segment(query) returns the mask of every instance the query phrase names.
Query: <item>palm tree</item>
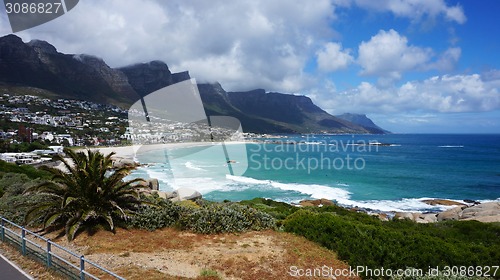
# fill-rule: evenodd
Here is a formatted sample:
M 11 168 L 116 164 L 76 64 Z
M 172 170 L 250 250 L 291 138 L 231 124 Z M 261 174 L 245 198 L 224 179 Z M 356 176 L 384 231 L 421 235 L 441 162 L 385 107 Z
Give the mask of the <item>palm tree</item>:
M 42 231 L 50 231 L 64 228 L 65 234 L 69 240 L 73 240 L 77 232 L 84 228 L 91 228 L 97 225 L 102 225 L 109 230 L 114 232 L 116 221 L 126 222 L 144 202 L 139 197 L 135 184 L 144 180 L 143 179 L 123 180 L 135 167 L 127 166 L 113 167 L 112 157 L 114 153 L 106 155 L 91 150 L 76 152 L 65 148 L 65 153 L 69 159 L 58 156 L 58 159 L 62 161 L 66 170 L 59 169 L 52 167 L 42 167 L 53 175 L 52 180 L 27 189 L 24 193 L 34 193 L 43 194 L 46 199 L 34 205 L 27 213 L 25 218 L 28 225 L 36 221 L 42 222 L 43 227 Z

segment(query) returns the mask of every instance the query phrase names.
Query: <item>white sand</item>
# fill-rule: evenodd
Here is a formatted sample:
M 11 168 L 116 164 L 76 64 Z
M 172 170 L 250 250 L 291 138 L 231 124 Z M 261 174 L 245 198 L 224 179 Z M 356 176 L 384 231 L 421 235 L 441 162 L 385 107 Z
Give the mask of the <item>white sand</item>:
M 112 147 L 92 148 L 92 150 L 98 149 L 102 153 L 106 155 L 112 152 L 115 152 L 114 158 L 135 159 L 138 149 L 142 153 L 155 150 L 174 149 L 179 148 L 183 148 L 203 146 L 207 146 L 218 145 L 222 142 L 187 142 L 185 143 L 176 143 L 160 144 L 142 145 L 120 146 Z M 223 144 L 245 144 L 250 142 L 242 141 L 228 141 Z

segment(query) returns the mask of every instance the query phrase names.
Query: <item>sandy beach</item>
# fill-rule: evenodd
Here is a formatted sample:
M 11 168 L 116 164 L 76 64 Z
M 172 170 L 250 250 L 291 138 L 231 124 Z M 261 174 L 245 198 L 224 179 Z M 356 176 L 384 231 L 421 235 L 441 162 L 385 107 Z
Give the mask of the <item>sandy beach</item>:
M 138 145 L 123 146 L 107 147 L 102 147 L 89 148 L 92 150 L 98 150 L 102 153 L 106 155 L 112 152 L 115 153 L 114 157 L 117 158 L 132 159 L 132 160 L 136 158 L 137 152 L 143 153 L 155 150 L 173 149 L 193 147 L 206 146 L 212 146 L 219 145 L 223 142 L 185 142 L 181 143 L 172 143 L 160 144 Z M 247 141 L 229 141 L 224 143 L 225 145 L 242 144 L 250 143 Z

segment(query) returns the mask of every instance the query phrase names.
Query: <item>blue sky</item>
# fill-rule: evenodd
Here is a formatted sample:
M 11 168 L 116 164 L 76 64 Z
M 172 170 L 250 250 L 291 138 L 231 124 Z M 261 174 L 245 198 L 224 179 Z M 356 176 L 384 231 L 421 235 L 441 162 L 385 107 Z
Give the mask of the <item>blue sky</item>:
M 500 133 L 500 43 L 499 28 L 500 1 L 494 0 L 318 0 L 312 1 L 270 0 L 188 0 L 85 0 L 65 15 L 44 25 L 17 33 L 23 40 L 40 39 L 48 41 L 65 53 L 86 53 L 101 57 L 110 65 L 115 67 L 158 59 L 166 62 L 172 71 L 188 71 L 200 82 L 220 82 L 227 91 L 261 88 L 271 91 L 308 95 L 318 105 L 332 114 L 348 112 L 366 114 L 382 127 L 399 133 Z M 4 9 L 0 11 L 0 36 L 11 33 Z

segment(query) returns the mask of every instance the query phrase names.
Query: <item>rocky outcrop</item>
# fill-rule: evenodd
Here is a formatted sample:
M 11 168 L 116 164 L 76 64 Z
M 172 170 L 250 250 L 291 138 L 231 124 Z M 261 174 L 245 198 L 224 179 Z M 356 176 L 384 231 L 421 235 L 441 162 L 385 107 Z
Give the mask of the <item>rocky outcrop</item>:
M 320 207 L 324 206 L 328 206 L 335 205 L 332 201 L 324 198 L 320 199 L 312 200 L 306 200 L 300 201 L 299 205 L 304 207 L 309 206 Z
M 422 202 L 432 206 L 442 205 L 445 206 L 467 206 L 467 204 L 456 201 L 443 199 L 432 199 L 428 200 L 422 200 Z
M 457 221 L 474 220 L 482 222 L 500 222 L 500 202 L 490 202 L 478 204 L 477 203 L 470 206 L 463 204 L 457 207 L 455 207 L 439 213 L 431 213 L 425 214 L 421 213 L 401 212 L 396 212 L 393 219 L 408 219 L 420 223 L 429 223 L 447 221 L 453 220 Z M 449 205 L 455 205 L 454 203 Z
M 484 203 L 472 206 L 463 210 L 461 214 L 461 219 L 466 220 L 475 220 L 483 222 L 500 222 L 500 202 L 487 202 L 489 203 Z
M 118 92 L 125 97 L 133 101 L 140 98 L 138 95 L 129 83 L 127 76 L 121 71 L 114 69 L 110 67 L 105 63 L 103 59 L 90 55 L 81 54 L 83 55 L 74 55 L 73 58 L 89 66 L 95 70 L 98 75 L 104 79 L 113 90 L 113 91 Z
M 408 219 L 414 221 L 414 213 L 408 212 L 396 212 L 393 218 L 396 219 L 401 219 L 399 220 Z
M 171 72 L 168 67 L 164 62 L 160 61 L 152 61 L 147 63 L 141 63 L 119 68 L 117 69 L 125 74 L 128 79 L 128 81 L 132 87 L 140 96 L 144 96 L 155 91 L 167 86 L 174 84 L 174 79 Z
M 420 214 L 415 217 L 415 221 L 418 223 L 433 223 L 437 222 L 437 214 L 429 213 L 427 214 Z
M 114 158 L 113 161 L 113 166 L 114 168 L 131 167 L 135 167 L 139 166 L 139 164 L 131 159 L 125 158 Z
M 437 215 L 437 219 L 438 221 L 457 220 L 461 219 L 462 211 L 463 211 L 463 207 L 456 207 L 451 209 L 450 209 L 440 213 Z
M 201 199 L 202 197 L 201 193 L 193 189 L 187 188 L 180 188 L 168 195 L 167 193 L 167 199 L 169 199 L 173 202 L 188 200 L 193 200 Z

